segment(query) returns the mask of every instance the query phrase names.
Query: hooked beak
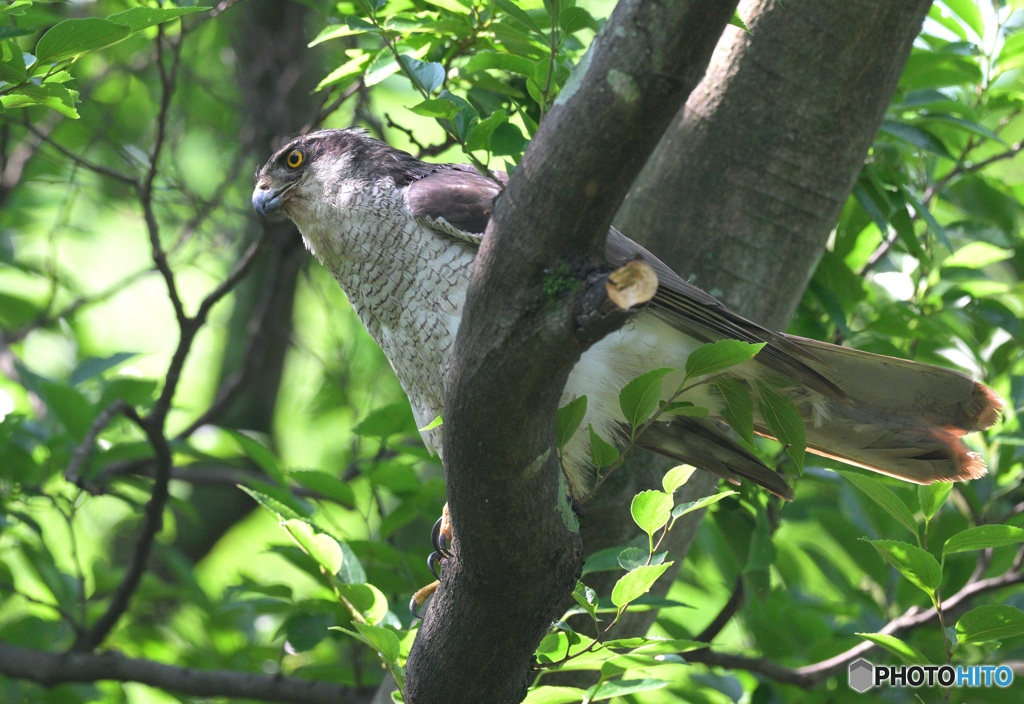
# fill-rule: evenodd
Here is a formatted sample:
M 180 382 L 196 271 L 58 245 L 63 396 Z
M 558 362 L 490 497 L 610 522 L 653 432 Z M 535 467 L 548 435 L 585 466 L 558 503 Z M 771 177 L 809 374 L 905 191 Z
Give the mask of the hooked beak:
M 252 195 L 252 205 L 256 212 L 265 217 L 269 216 L 277 212 L 283 204 L 283 197 L 287 191 L 293 187 L 295 183 L 290 183 L 275 190 L 267 179 L 260 179 L 255 188 Z

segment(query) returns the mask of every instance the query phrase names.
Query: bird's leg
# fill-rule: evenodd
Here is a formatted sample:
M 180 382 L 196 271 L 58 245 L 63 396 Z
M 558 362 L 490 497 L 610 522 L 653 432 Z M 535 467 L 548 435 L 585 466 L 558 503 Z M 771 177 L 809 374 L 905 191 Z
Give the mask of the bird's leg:
M 417 591 L 410 600 L 409 609 L 416 618 L 420 618 L 419 611 L 440 585 L 440 576 L 438 568 L 442 566 L 444 558 L 452 556 L 449 548 L 451 544 L 452 534 L 451 518 L 447 502 L 443 508 L 441 517 L 434 524 L 431 535 L 431 539 L 434 550 L 427 558 L 428 567 L 437 580 Z

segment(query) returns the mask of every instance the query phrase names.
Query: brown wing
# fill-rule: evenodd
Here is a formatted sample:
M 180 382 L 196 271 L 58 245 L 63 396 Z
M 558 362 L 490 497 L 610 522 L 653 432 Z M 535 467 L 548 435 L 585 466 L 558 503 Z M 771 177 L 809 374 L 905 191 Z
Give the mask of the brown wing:
M 774 332 L 730 310 L 715 298 L 685 280 L 643 247 L 612 227 L 606 242 L 606 257 L 611 265 L 617 267 L 639 257 L 652 266 L 658 277 L 658 290 L 651 302 L 649 310 L 670 325 L 699 340 L 710 342 L 725 338 L 735 339 L 753 343 L 767 343 L 756 359 L 763 364 L 802 383 L 811 388 L 833 398 L 842 398 L 846 394 L 818 370 L 825 366 L 817 357 L 793 342 L 786 335 Z
M 467 165 L 440 165 L 436 171 L 410 184 L 406 192 L 406 201 L 414 218 L 435 221 L 442 219 L 455 228 L 466 233 L 483 234 L 491 216 L 494 200 L 501 191 L 499 184 Z M 505 172 L 494 172 L 495 177 L 503 184 L 508 180 Z

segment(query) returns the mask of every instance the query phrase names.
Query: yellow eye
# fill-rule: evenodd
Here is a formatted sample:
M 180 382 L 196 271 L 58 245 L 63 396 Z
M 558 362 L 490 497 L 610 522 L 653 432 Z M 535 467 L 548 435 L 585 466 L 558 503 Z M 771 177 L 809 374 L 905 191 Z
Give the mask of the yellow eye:
M 296 149 L 288 153 L 285 160 L 288 167 L 294 169 L 299 167 L 304 162 L 304 153 L 300 150 Z

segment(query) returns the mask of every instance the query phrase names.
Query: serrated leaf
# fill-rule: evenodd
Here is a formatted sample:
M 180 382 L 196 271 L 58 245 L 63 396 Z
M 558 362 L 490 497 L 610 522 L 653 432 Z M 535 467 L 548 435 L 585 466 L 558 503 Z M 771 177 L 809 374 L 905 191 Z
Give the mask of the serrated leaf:
M 910 645 L 895 637 L 887 634 L 875 633 L 857 633 L 857 635 L 887 650 L 897 656 L 905 663 L 909 665 L 922 665 L 929 664 L 930 660 L 924 655 Z
M 629 547 L 622 550 L 619 554 L 617 558 L 618 565 L 627 572 L 641 566 L 646 565 L 649 554 L 647 550 L 637 547 Z
M 704 497 L 696 501 L 680 504 L 674 507 L 672 511 L 672 518 L 674 519 L 691 512 L 704 508 L 720 501 L 728 496 L 739 492 L 728 490 L 710 496 Z
M 918 534 L 917 522 L 910 510 L 896 494 L 876 480 L 867 476 L 844 470 L 835 470 L 841 475 L 884 510 L 899 523 L 905 527 L 917 538 Z
M 626 420 L 634 430 L 651 416 L 658 407 L 658 403 L 661 397 L 663 377 L 675 370 L 667 368 L 660 368 L 642 374 L 631 381 L 621 390 L 619 395 L 620 407 Z
M 300 547 L 316 561 L 328 574 L 333 575 L 339 571 L 343 563 L 343 554 L 338 542 L 328 535 L 315 531 L 313 527 L 305 521 L 300 519 L 285 520 L 282 525 Z
M 686 380 L 694 378 L 718 373 L 754 358 L 759 351 L 764 347 L 765 343 L 749 343 L 737 340 L 725 339 L 703 345 L 692 352 L 687 358 L 685 368 Z
M 929 485 L 921 485 L 917 487 L 918 498 L 920 507 L 927 520 L 930 520 L 938 511 L 945 502 L 953 486 L 953 482 L 936 482 Z
M 237 487 L 249 495 L 259 504 L 282 521 L 289 520 L 306 520 L 290 507 L 279 501 L 263 493 L 242 485 L 237 485 Z
M 581 581 L 577 581 L 576 587 L 574 588 L 573 597 L 577 604 L 587 612 L 593 620 L 597 620 L 596 608 L 597 606 L 597 599 L 596 592 L 592 589 L 588 587 Z
M 781 392 L 760 381 L 757 385 L 759 409 L 762 416 L 775 438 L 785 446 L 785 450 L 801 472 L 803 468 L 806 451 L 806 431 L 803 419 L 795 404 Z
M 634 496 L 631 505 L 631 513 L 635 521 L 640 528 L 650 535 L 665 525 L 670 518 L 673 505 L 672 494 L 654 490 L 642 491 Z
M 39 40 L 35 49 L 36 65 L 66 60 L 85 53 L 108 47 L 121 41 L 133 33 L 130 28 L 122 24 L 99 18 L 74 18 L 61 21 L 46 32 Z
M 575 399 L 556 411 L 556 426 L 557 446 L 560 451 L 569 441 L 577 431 L 586 413 L 588 400 L 585 395 Z
M 632 570 L 618 580 L 612 591 L 611 599 L 614 605 L 621 610 L 628 604 L 649 591 L 655 582 L 673 562 L 668 562 L 660 565 L 642 566 Z
M 617 448 L 603 440 L 594 430 L 592 425 L 588 424 L 590 440 L 591 458 L 595 468 L 598 469 L 612 464 L 618 460 L 619 456 L 619 452 Z
M 403 53 L 399 58 L 399 62 L 414 82 L 418 86 L 427 93 L 432 93 L 443 85 L 446 75 L 442 64 L 435 62 L 425 62 Z
M 1014 607 L 1003 604 L 979 606 L 964 614 L 957 623 L 956 628 L 958 643 L 997 641 L 1018 636 L 1024 634 L 1024 612 Z
M 750 394 L 746 385 L 735 379 L 722 378 L 713 382 L 713 387 L 717 390 L 723 401 L 722 417 L 749 445 L 753 446 L 753 404 Z
M 367 643 L 379 653 L 390 664 L 396 664 L 401 652 L 400 641 L 396 633 L 388 628 L 359 623 L 355 623 L 355 628 L 365 638 Z
M 366 622 L 373 625 L 380 623 L 388 613 L 388 603 L 386 598 L 378 588 L 368 582 L 358 584 L 340 584 L 336 585 L 339 595 L 358 611 Z
M 973 527 L 960 532 L 948 538 L 943 547 L 943 557 L 953 553 L 991 548 L 1024 542 L 1024 529 L 1014 526 L 993 524 Z
M 929 553 L 913 545 L 899 541 L 889 540 L 866 540 L 881 554 L 884 559 L 892 565 L 912 583 L 933 597 L 941 579 L 941 568 L 937 560 Z
M 669 470 L 663 477 L 662 481 L 663 489 L 670 494 L 685 484 L 696 470 L 695 468 L 689 465 L 679 465 Z

